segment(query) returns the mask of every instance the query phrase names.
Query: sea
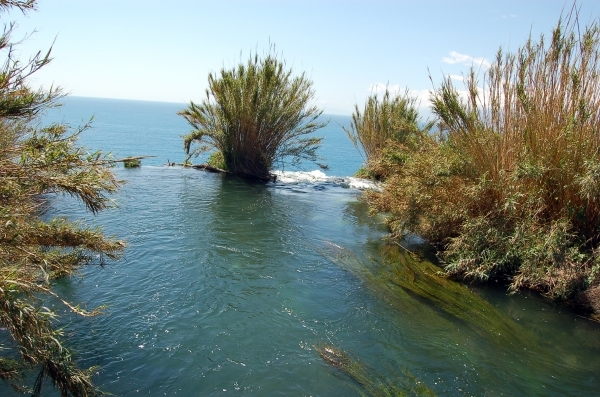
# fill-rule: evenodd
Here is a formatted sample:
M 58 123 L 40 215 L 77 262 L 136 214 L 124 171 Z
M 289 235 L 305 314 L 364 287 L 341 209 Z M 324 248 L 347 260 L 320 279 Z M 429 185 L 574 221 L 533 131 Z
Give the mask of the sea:
M 69 301 L 90 309 L 104 305 L 103 314 L 93 318 L 80 318 L 56 301 L 50 305 L 60 315 L 67 342 L 81 367 L 96 367 L 94 382 L 103 391 L 117 396 L 341 396 L 386 395 L 385 387 L 395 387 L 396 395 L 481 396 L 587 396 L 600 394 L 600 325 L 529 291 L 510 295 L 504 285 L 464 286 L 474 298 L 487 300 L 506 319 L 521 327 L 532 342 L 497 343 L 423 297 L 404 292 L 398 305 L 373 288 L 374 281 L 393 287 L 393 281 L 366 279 L 331 258 L 334 250 L 338 259 L 367 264 L 381 262 L 382 251 L 389 243 L 383 216 L 370 213 L 360 195 L 377 186 L 352 177 L 365 161 L 344 133 L 351 123 L 348 116 L 322 115 L 330 123 L 315 134 L 324 138 L 320 154 L 329 168 L 325 171 L 312 164 L 280 169 L 277 182 L 258 183 L 196 169 L 167 165 L 185 161 L 182 136 L 192 129 L 178 113 L 186 104 L 75 97 L 65 97 L 62 106 L 45 114 L 42 124 L 61 122 L 75 130 L 91 121 L 90 127 L 79 134 L 79 143 L 91 152 L 100 150 L 116 159 L 145 155 L 140 168 L 124 168 L 119 162 L 112 170 L 125 184 L 113 197 L 113 207 L 93 217 L 80 202 L 67 196 L 52 197 L 46 217 L 65 217 L 101 228 L 106 234 L 128 242 L 122 259 L 85 265 L 77 275 L 56 281 L 52 288 Z M 368 374 L 369 382 L 319 354 L 324 348 L 337 349 L 353 362 L 355 372 Z M 48 383 L 47 395 L 56 395 Z

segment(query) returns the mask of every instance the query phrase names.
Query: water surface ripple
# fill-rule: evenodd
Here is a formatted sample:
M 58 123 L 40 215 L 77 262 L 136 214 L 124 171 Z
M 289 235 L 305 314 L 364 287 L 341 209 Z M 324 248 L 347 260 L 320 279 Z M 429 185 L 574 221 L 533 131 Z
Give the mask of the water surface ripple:
M 384 279 L 379 290 L 322 254 L 330 246 L 349 251 L 364 265 L 379 263 L 386 230 L 379 219 L 373 218 L 358 198 L 361 193 L 334 178 L 353 174 L 362 160 L 349 143 L 340 124 L 349 123 L 349 117 L 334 117 L 321 135 L 325 135 L 323 155 L 332 167 L 324 180 L 314 173 L 303 182 L 257 184 L 196 170 L 161 166 L 168 161 L 182 162 L 181 138 L 190 128 L 175 113 L 185 105 L 67 97 L 64 113 L 47 115 L 50 121 L 65 121 L 75 126 L 95 115 L 94 129 L 82 133 L 81 142 L 92 149 L 112 151 L 115 156 L 154 155 L 138 169 L 115 168 L 116 176 L 128 182 L 114 198 L 118 207 L 92 218 L 79 203 L 66 198 L 53 198 L 48 216 L 66 216 L 103 227 L 106 233 L 129 241 L 123 259 L 103 267 L 87 266 L 77 276 L 57 281 L 54 289 L 71 301 L 91 307 L 107 304 L 105 315 L 83 320 L 55 306 L 62 313 L 69 339 L 82 366 L 100 366 L 95 381 L 104 391 L 120 396 L 158 395 L 203 396 L 239 395 L 244 396 L 361 396 L 358 386 L 322 360 L 312 346 L 322 344 L 332 344 L 392 382 L 400 384 L 409 374 L 441 396 L 533 396 L 596 395 L 600 389 L 600 327 L 532 294 L 507 295 L 503 286 L 472 290 L 492 303 L 507 320 L 523 326 L 523 339 L 497 344 L 485 336 L 490 330 L 473 331 L 473 327 Z M 384 293 L 394 288 L 393 297 Z
M 319 253 L 326 243 L 348 248 L 366 260 L 377 255 L 386 229 L 369 214 L 357 198 L 361 191 L 330 185 L 258 184 L 196 170 L 168 167 L 144 167 L 132 170 L 116 169 L 117 175 L 128 182 L 116 198 L 118 207 L 91 219 L 81 206 L 69 200 L 54 200 L 52 212 L 101 225 L 107 233 L 129 241 L 124 259 L 101 268 L 91 266 L 83 269 L 83 276 L 59 281 L 55 288 L 74 302 L 83 302 L 90 307 L 107 303 L 106 315 L 89 320 L 69 317 L 69 329 L 83 366 L 100 365 L 97 382 L 104 390 L 123 396 L 143 394 L 158 395 L 360 395 L 354 384 L 322 361 L 312 346 L 321 342 L 336 345 L 392 380 L 407 371 L 441 395 L 562 395 L 598 391 L 598 327 L 533 296 L 507 297 L 503 290 L 484 292 L 513 319 L 520 314 L 549 345 L 548 354 L 527 354 L 521 345 L 499 347 L 487 342 L 460 322 L 407 294 L 407 311 L 400 311 L 366 288 L 364 283 Z M 550 323 L 551 331 L 537 321 Z M 556 351 L 554 343 L 567 344 Z

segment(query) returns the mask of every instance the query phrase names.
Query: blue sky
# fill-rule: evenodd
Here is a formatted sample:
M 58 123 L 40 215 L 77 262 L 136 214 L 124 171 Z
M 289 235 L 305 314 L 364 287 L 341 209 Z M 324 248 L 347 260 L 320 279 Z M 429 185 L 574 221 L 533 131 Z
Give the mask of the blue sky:
M 250 52 L 265 53 L 272 42 L 280 56 L 297 73 L 306 72 L 316 91 L 315 103 L 330 114 L 352 114 L 355 102 L 361 107 L 368 95 L 387 84 L 394 90 L 409 89 L 422 99 L 421 104 L 425 108 L 432 83 L 438 84 L 444 75 L 461 76 L 471 65 L 492 60 L 500 46 L 509 51 L 518 49 L 531 32 L 536 39 L 542 33 L 548 35 L 564 9 L 570 9 L 572 2 L 561 0 L 492 0 L 336 1 L 330 0 L 280 1 L 88 0 L 40 0 L 36 11 L 23 16 L 16 11 L 1 16 L 4 23 L 15 20 L 18 26 L 13 37 L 19 39 L 36 30 L 35 34 L 17 49 L 24 59 L 37 51 L 47 49 L 54 41 L 53 62 L 37 75 L 32 85 L 59 85 L 72 95 L 188 103 L 203 100 L 209 72 L 235 66 L 241 60 L 246 61 Z M 580 8 L 580 23 L 585 26 L 600 15 L 600 1 L 584 0 L 577 3 Z

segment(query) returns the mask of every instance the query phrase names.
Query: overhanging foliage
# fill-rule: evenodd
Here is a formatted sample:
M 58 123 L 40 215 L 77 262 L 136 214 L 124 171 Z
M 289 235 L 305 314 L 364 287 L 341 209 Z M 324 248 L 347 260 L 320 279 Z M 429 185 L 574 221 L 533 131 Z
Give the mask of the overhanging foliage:
M 99 231 L 60 218 L 45 222 L 40 217 L 47 196 L 54 193 L 67 194 L 81 200 L 91 212 L 95 213 L 109 207 L 110 201 L 107 194 L 115 192 L 120 184 L 109 170 L 110 163 L 99 153 L 90 154 L 76 144 L 77 137 L 83 128 L 70 134 L 66 126 L 57 124 L 39 129 L 39 117 L 45 110 L 56 105 L 62 94 L 58 88 L 33 90 L 27 85 L 28 78 L 50 62 L 50 52 L 37 54 L 25 64 L 14 57 L 14 47 L 10 40 L 11 24 L 0 38 L 0 50 L 6 58 L 0 72 L 0 326 L 12 342 L 1 347 L 0 377 L 13 385 L 16 390 L 29 392 L 36 396 L 41 393 L 44 379 L 49 378 L 62 396 L 85 396 L 97 393 L 91 381 L 91 371 L 78 368 L 68 348 L 63 345 L 64 336 L 61 330 L 55 328 L 58 316 L 43 305 L 46 299 L 58 300 L 74 313 L 84 316 L 96 315 L 99 310 L 85 311 L 58 296 L 51 288 L 51 279 L 71 274 L 81 265 L 92 262 L 95 257 L 117 258 L 124 243 L 106 237 Z M 14 6 L 25 11 L 35 8 L 35 1 L 0 1 L 0 12 Z M 37 370 L 38 375 L 32 388 L 20 384 L 26 370 Z

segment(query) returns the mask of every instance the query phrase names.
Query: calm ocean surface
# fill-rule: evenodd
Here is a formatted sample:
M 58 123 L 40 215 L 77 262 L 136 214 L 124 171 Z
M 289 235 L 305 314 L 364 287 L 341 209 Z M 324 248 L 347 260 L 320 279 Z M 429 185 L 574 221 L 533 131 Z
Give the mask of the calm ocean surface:
M 65 122 L 73 127 L 84 125 L 93 117 L 92 127 L 81 135 L 80 142 L 91 149 L 112 153 L 117 158 L 132 156 L 156 156 L 142 160 L 144 165 L 161 166 L 169 162 L 182 163 L 185 159 L 182 136 L 190 132 L 191 127 L 177 112 L 186 108 L 185 104 L 74 97 L 63 98 L 65 105 L 55 110 L 46 118 L 50 121 Z M 326 158 L 324 162 L 328 165 L 327 175 L 341 177 L 353 175 L 362 163 L 363 159 L 351 143 L 342 129 L 342 125 L 349 128 L 350 116 L 322 115 L 323 120 L 329 120 L 328 126 L 314 134 L 325 138 L 319 154 Z M 307 172 L 319 168 L 312 164 L 304 164 L 302 168 Z M 202 163 L 201 159 L 193 159 L 195 163 Z
M 63 315 L 70 341 L 82 366 L 100 366 L 95 380 L 102 390 L 120 396 L 223 396 L 359 396 L 362 390 L 346 376 L 322 361 L 313 346 L 331 343 L 392 382 L 402 385 L 407 378 L 419 380 L 440 396 L 583 396 L 600 394 L 600 326 L 532 294 L 507 295 L 502 287 L 472 291 L 488 300 L 513 322 L 523 325 L 543 351 L 517 342 L 499 347 L 425 300 L 405 294 L 405 310 L 399 310 L 369 288 L 367 284 L 322 255 L 329 246 L 341 247 L 366 262 L 378 260 L 386 231 L 379 219 L 371 217 L 358 199 L 360 192 L 333 178 L 258 184 L 197 170 L 163 166 L 168 162 L 183 162 L 182 135 L 190 131 L 186 122 L 175 113 L 186 105 L 71 97 L 65 99 L 66 106 L 46 116 L 49 121 L 62 121 L 76 127 L 95 115 L 92 129 L 83 133 L 80 140 L 86 147 L 112 152 L 115 157 L 150 155 L 138 169 L 114 168 L 117 177 L 127 182 L 114 199 L 117 206 L 93 218 L 80 204 L 67 198 L 54 198 L 50 215 L 83 219 L 128 242 L 123 259 L 103 267 L 89 266 L 81 270 L 81 276 L 57 281 L 55 288 L 61 295 L 90 308 L 107 304 L 106 315 L 82 320 L 55 306 Z M 325 136 L 322 154 L 331 168 L 325 172 L 329 177 L 350 177 L 363 162 L 339 125 L 348 125 L 350 117 L 331 116 L 331 123 L 317 135 Z

